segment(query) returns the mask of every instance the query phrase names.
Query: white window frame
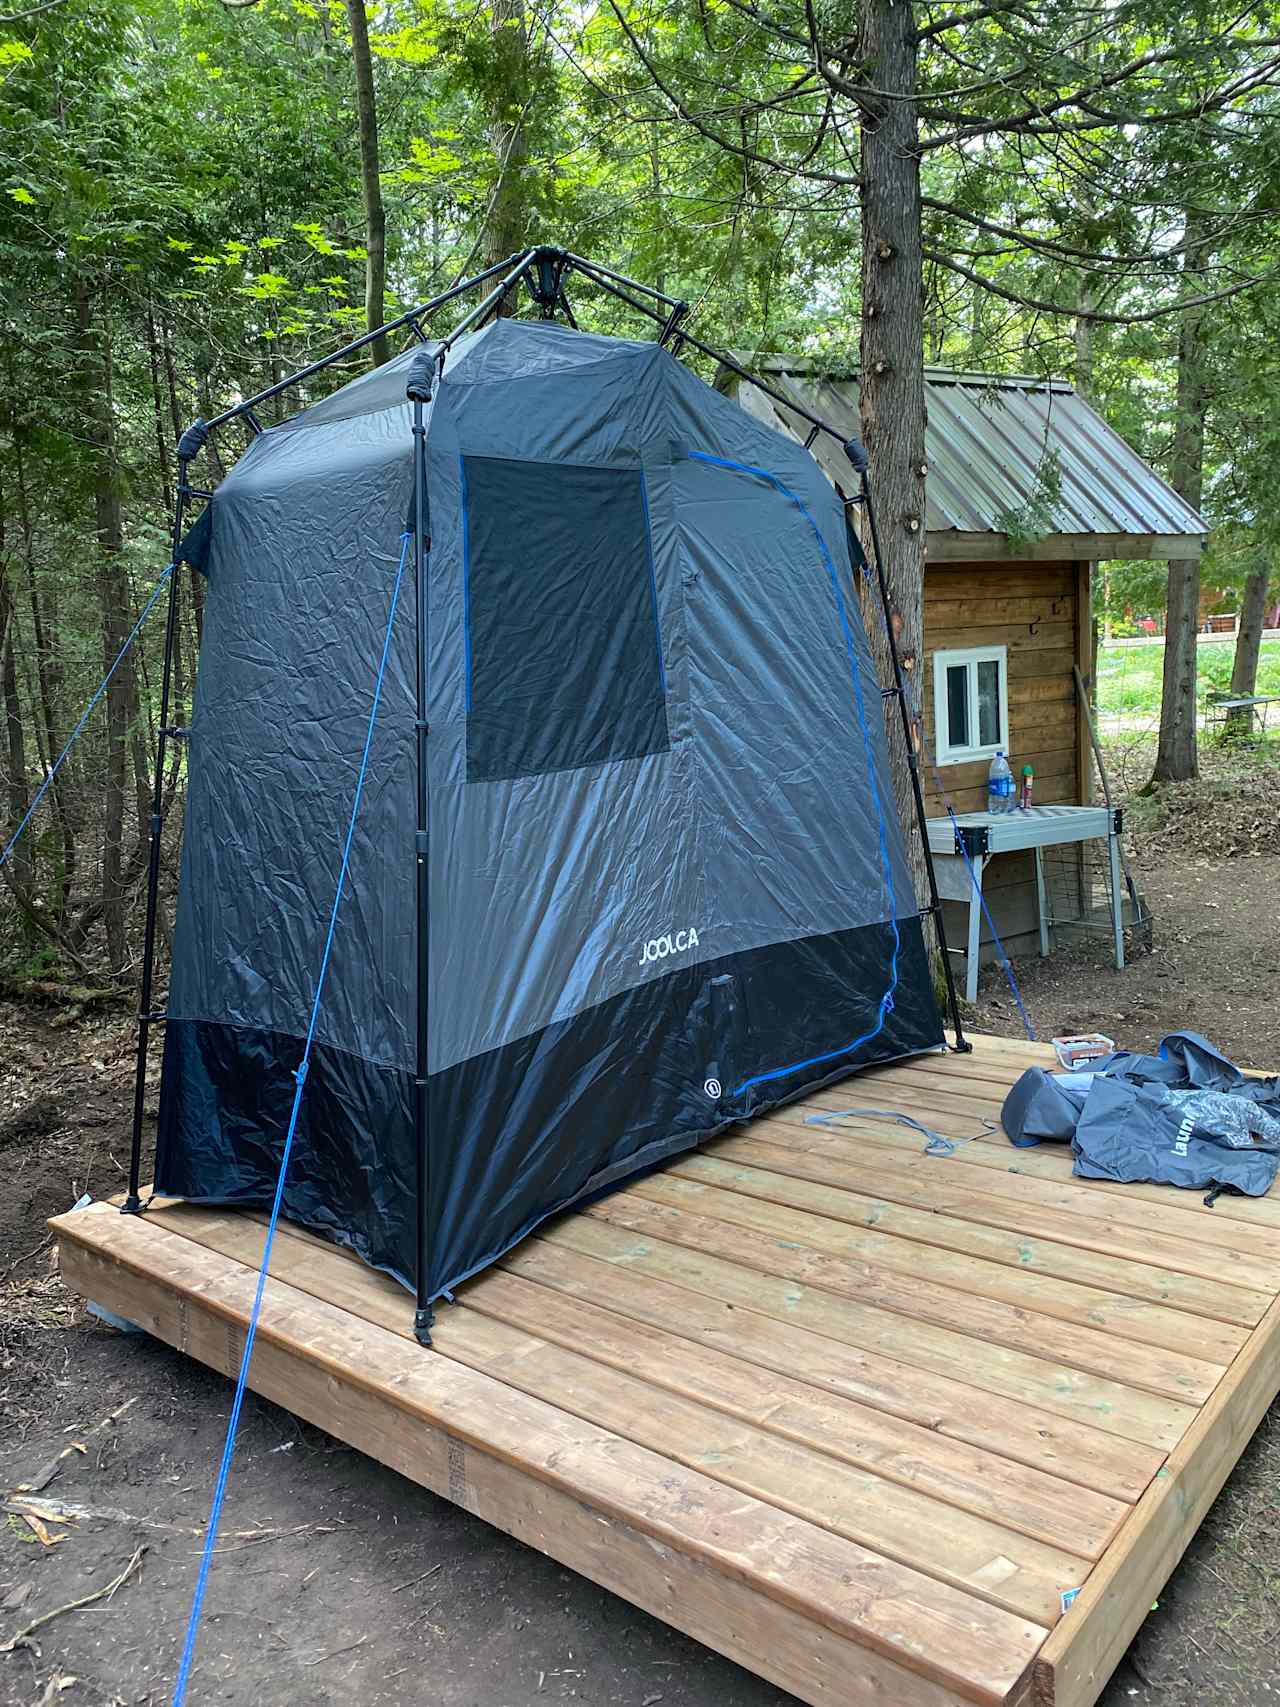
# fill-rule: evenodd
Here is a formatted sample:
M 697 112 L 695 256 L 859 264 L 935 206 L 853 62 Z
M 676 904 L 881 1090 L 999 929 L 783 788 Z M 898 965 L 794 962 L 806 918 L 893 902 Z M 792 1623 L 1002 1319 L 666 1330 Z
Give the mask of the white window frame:
M 1007 647 L 1002 645 L 973 648 L 940 650 L 933 654 L 934 676 L 934 714 L 936 755 L 939 766 L 944 766 L 989 759 L 999 751 L 1009 752 L 1008 693 L 1008 670 Z M 952 745 L 949 736 L 947 672 L 958 665 L 967 665 L 969 728 L 976 733 L 979 727 L 977 681 L 977 665 L 983 662 L 996 662 L 999 667 L 999 736 L 994 744 Z

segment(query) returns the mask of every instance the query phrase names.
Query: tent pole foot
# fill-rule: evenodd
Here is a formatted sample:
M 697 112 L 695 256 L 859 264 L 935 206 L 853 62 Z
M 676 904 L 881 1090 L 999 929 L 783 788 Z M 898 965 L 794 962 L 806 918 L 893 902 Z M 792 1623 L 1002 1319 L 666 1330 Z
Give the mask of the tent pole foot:
M 120 1206 L 121 1214 L 140 1215 L 144 1208 L 140 1195 L 131 1192 Z
M 420 1345 L 429 1348 L 432 1344 L 431 1330 L 434 1320 L 434 1313 L 431 1306 L 416 1309 L 414 1320 L 414 1337 Z

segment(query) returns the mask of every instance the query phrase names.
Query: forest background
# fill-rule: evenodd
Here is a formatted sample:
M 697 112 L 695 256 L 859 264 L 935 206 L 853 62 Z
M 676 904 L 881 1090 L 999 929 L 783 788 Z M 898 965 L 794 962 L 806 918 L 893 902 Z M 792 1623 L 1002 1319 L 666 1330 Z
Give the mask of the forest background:
M 924 542 L 924 363 L 982 372 L 1065 375 L 1211 522 L 1205 563 L 1110 565 L 1095 580 L 1095 612 L 1117 632 L 1152 611 L 1168 618 L 1157 786 L 1196 772 L 1196 631 L 1203 587 L 1243 615 L 1235 679 L 1249 686 L 1265 614 L 1280 598 L 1280 356 L 1280 9 L 1274 5 L 1021 3 L 786 0 L 385 0 L 48 0 L 0 18 L 0 841 L 6 844 L 169 560 L 177 438 L 183 429 L 530 242 L 550 242 L 596 258 L 690 303 L 689 326 L 707 343 L 861 366 L 863 427 L 880 497 L 889 580 L 905 643 L 918 646 Z M 163 622 L 153 618 L 15 851 L 0 869 L 0 960 L 15 979 L 127 979 L 137 972 L 147 861 Z M 182 570 L 173 724 L 188 720 L 202 616 L 202 581 Z M 1052 530 L 1057 471 L 1046 457 L 1034 499 L 1009 527 L 1027 538 Z M 582 295 L 574 312 L 592 330 L 647 335 L 620 303 Z M 183 746 L 175 741 L 162 786 L 166 839 L 181 824 Z M 312 398 L 401 345 L 380 339 L 310 387 Z M 235 429 L 208 453 L 213 483 L 244 442 Z M 263 407 L 264 426 L 298 407 L 296 394 Z

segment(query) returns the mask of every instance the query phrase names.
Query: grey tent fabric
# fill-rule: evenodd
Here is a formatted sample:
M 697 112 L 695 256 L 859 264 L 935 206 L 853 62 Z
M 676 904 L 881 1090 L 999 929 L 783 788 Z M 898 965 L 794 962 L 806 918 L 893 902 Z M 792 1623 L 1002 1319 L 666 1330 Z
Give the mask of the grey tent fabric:
M 1193 1188 L 1229 1188 L 1253 1196 L 1268 1191 L 1280 1166 L 1280 1080 L 1247 1077 L 1204 1038 L 1194 1033 L 1177 1033 L 1163 1039 L 1155 1056 L 1121 1051 L 1103 1059 L 1092 1072 L 1050 1073 L 1030 1068 L 1009 1091 L 1002 1112 L 1002 1124 L 1013 1143 L 1025 1144 L 1047 1139 L 1071 1142 L 1076 1175 L 1123 1181 L 1151 1181 Z
M 806 450 L 750 418 L 656 345 L 503 318 L 451 350 L 427 416 L 430 906 L 426 1154 L 415 1139 L 414 610 L 402 598 L 283 1210 L 414 1285 L 419 1171 L 428 1172 L 432 1296 L 491 1261 L 543 1218 L 752 1114 L 868 1062 L 940 1046 L 942 1034 L 887 768 L 884 721 L 839 501 Z M 261 1204 L 271 1196 L 395 573 L 412 523 L 412 439 L 404 386 L 410 352 L 256 439 L 214 495 L 198 548 L 208 582 L 159 1123 L 158 1188 L 205 1201 Z
M 1111 1078 L 1102 1073 L 1091 1088 L 1072 1141 L 1075 1174 L 1122 1181 L 1155 1181 L 1191 1188 L 1230 1187 L 1246 1195 L 1261 1195 L 1271 1187 L 1280 1163 L 1280 1123 L 1257 1104 L 1239 1103 L 1253 1112 L 1250 1123 L 1224 1118 L 1219 1104 L 1238 1100 L 1218 1093 L 1190 1090 L 1174 1091 L 1161 1084 Z

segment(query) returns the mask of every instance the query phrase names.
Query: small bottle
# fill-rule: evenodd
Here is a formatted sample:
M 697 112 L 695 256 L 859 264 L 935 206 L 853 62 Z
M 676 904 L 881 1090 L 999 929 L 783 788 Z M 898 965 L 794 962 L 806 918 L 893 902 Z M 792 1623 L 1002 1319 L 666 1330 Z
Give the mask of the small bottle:
M 994 814 L 1004 814 L 1013 808 L 1015 788 L 1012 771 L 1002 750 L 998 750 L 989 767 L 988 782 L 988 810 Z
M 1022 767 L 1021 776 L 1021 786 L 1019 802 L 1019 809 L 1023 811 L 1030 810 L 1032 803 L 1032 794 L 1034 779 L 1034 771 L 1031 764 L 1027 763 Z

